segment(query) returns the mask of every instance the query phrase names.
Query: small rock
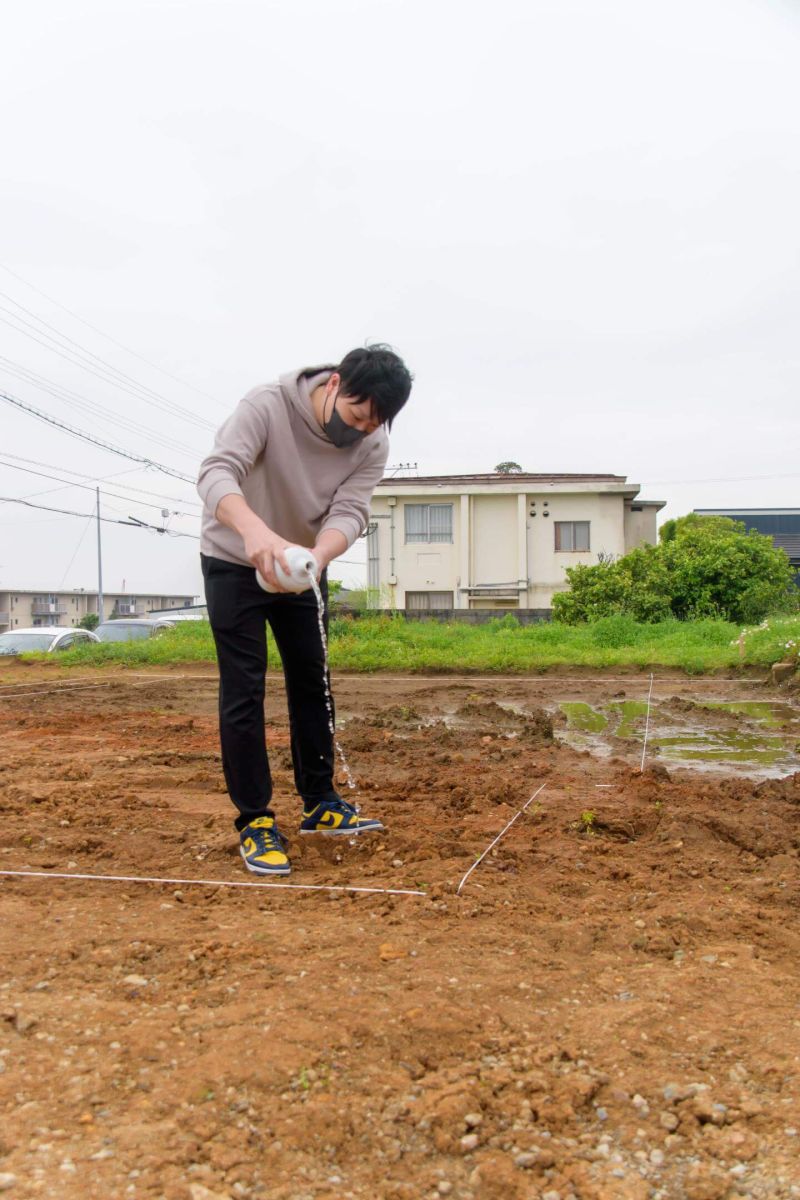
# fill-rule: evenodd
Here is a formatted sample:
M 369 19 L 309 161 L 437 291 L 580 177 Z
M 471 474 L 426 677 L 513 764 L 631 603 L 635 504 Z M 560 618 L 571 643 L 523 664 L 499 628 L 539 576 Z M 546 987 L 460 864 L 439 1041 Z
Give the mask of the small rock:
M 661 1166 L 665 1160 L 665 1154 L 659 1149 L 654 1149 L 650 1152 L 649 1161 L 656 1166 Z
M 785 661 L 773 664 L 771 670 L 772 684 L 780 684 L 793 677 L 797 669 L 797 663 L 794 661 Z
M 475 1133 L 463 1136 L 460 1140 L 460 1144 L 461 1148 L 464 1153 L 469 1153 L 476 1149 L 480 1141 Z
M 148 979 L 140 975 L 135 974 L 131 974 L 123 977 L 122 982 L 127 985 L 135 987 L 144 987 L 148 985 Z
M 216 1192 L 209 1189 L 203 1185 L 198 1183 L 193 1183 L 189 1185 L 189 1192 L 190 1200 L 230 1200 L 229 1194 Z
M 483 1115 L 479 1112 L 473 1112 L 465 1115 L 464 1120 L 465 1126 L 469 1129 L 475 1129 L 483 1122 Z
M 695 1093 L 691 1089 L 691 1085 L 687 1086 L 683 1086 L 676 1083 L 670 1083 L 664 1087 L 662 1095 L 667 1102 L 678 1102 L 688 1098 Z
M 679 1126 L 679 1118 L 673 1113 L 666 1111 L 660 1114 L 659 1121 L 661 1127 L 672 1133 Z
M 379 956 L 381 961 L 385 962 L 392 961 L 404 958 L 408 956 L 408 951 L 389 942 L 385 942 L 380 945 L 379 950 Z
M 533 1152 L 521 1152 L 514 1159 L 515 1165 L 523 1169 L 528 1169 L 532 1167 L 537 1163 L 538 1155 Z
M 0 1173 L 0 1191 L 7 1191 L 15 1185 L 17 1181 L 17 1177 L 11 1173 Z
M 450 1194 L 452 1190 L 452 1184 L 446 1180 L 441 1180 L 437 1185 L 437 1190 L 439 1194 L 445 1196 Z

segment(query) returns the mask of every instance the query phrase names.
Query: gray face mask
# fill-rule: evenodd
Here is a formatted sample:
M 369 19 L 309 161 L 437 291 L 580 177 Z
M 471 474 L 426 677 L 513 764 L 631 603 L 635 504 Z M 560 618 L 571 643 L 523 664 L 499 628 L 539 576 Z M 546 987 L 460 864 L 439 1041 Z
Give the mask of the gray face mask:
M 348 448 L 363 439 L 366 435 L 365 431 L 359 430 L 345 423 L 336 409 L 336 400 L 330 417 L 322 426 L 327 437 L 337 448 Z

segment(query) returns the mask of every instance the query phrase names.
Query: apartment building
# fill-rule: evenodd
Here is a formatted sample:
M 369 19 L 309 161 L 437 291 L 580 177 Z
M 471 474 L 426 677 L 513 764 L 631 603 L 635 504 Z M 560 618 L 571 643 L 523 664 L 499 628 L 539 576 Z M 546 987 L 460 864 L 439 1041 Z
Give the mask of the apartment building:
M 98 614 L 98 592 L 79 590 L 56 592 L 13 589 L 0 590 L 0 633 L 15 629 L 42 625 L 71 626 L 77 625 L 86 614 Z M 133 594 L 125 592 L 104 592 L 102 620 L 125 616 L 144 617 L 152 610 L 182 608 L 195 602 L 195 596 L 166 596 L 159 594 Z
M 418 611 L 488 609 L 527 609 L 547 613 L 555 593 L 567 589 L 566 569 L 579 563 L 595 564 L 604 556 L 619 556 L 644 543 L 656 543 L 656 515 L 666 502 L 639 499 L 640 485 L 628 483 L 625 476 L 598 474 L 499 474 L 385 478 L 375 491 L 367 537 L 368 587 L 373 590 L 378 607 Z

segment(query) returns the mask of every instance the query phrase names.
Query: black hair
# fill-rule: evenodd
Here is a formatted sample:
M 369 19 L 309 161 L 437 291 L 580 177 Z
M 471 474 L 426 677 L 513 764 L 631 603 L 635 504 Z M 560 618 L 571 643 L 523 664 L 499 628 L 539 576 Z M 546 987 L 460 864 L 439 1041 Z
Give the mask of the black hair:
M 391 428 L 393 420 L 406 403 L 410 394 L 413 377 L 403 361 L 389 346 L 382 344 L 372 344 L 349 352 L 335 370 L 341 376 L 341 394 L 356 402 L 371 401 L 374 407 L 375 417 L 381 424 Z

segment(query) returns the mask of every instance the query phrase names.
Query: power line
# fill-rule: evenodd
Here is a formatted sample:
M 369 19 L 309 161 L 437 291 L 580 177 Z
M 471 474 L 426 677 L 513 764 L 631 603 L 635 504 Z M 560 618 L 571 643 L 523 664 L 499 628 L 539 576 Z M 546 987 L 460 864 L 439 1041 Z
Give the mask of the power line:
M 57 476 L 47 474 L 14 464 L 3 462 L 0 454 L 0 465 L 6 467 L 62 483 L 71 488 L 76 488 L 93 492 L 96 488 L 85 484 L 69 481 Z M 104 490 L 102 494 L 131 503 L 131 498 L 114 492 Z M 144 501 L 136 500 L 135 503 L 145 507 L 149 507 L 164 511 L 164 506 L 154 504 Z M 189 514 L 175 510 L 169 515 L 199 519 L 201 514 Z
M 145 529 L 175 537 L 186 537 L 195 540 L 200 540 L 198 536 L 148 524 L 135 518 L 123 520 L 101 517 L 98 519 L 103 522 Z M 0 496 L 0 503 L 16 503 L 31 508 L 52 512 L 83 519 L 92 518 L 94 514 L 79 513 L 72 510 L 66 510 L 32 503 L 26 499 Z
M 177 471 L 144 456 L 136 455 L 92 436 L 52 417 L 38 409 L 0 390 L 0 399 L 5 401 L 49 424 L 62 430 L 79 439 L 95 445 L 133 461 L 142 463 L 163 473 L 188 483 L 195 483 L 193 479 Z
M 78 542 L 67 566 L 63 574 L 57 590 L 61 590 L 71 567 L 76 557 L 86 535 L 96 514 L 96 511 L 89 515 L 87 521 L 79 538 Z
M 0 310 L 25 326 L 51 341 L 57 340 L 75 348 L 72 352 L 82 361 L 85 356 L 99 364 L 102 371 L 107 372 L 133 386 L 141 395 L 142 399 L 165 411 L 169 411 L 173 415 L 178 415 L 194 423 L 213 429 L 214 425 L 190 410 L 184 408 L 157 391 L 140 382 L 65 334 L 4 292 L 0 291 L 0 296 L 31 317 L 40 325 L 51 331 L 49 335 L 27 322 L 16 313 L 2 306 Z
M 74 365 L 79 366 L 103 382 L 111 385 L 128 394 L 136 400 L 154 403 L 139 391 L 120 382 L 107 372 L 96 370 L 91 363 L 83 362 L 81 358 L 65 352 L 57 344 L 48 345 L 54 340 L 47 335 L 43 335 L 47 340 L 25 331 L 7 317 L 0 316 L 0 321 L 20 333 Z M 160 405 L 154 405 L 172 416 L 176 415 Z M 201 423 L 211 429 L 215 427 L 209 423 L 202 421 Z M 8 312 L 0 305 L 0 312 Z
M 120 475 L 140 472 L 144 468 L 136 467 L 103 476 L 90 475 L 74 471 L 65 467 L 0 451 L 0 458 L 9 459 L 55 470 L 59 470 L 68 475 L 95 482 L 103 482 L 109 479 L 117 479 Z M 186 500 L 126 484 L 117 484 L 128 491 L 136 492 L 174 503 L 202 508 L 202 504 L 197 501 Z
M 117 426 L 127 432 L 159 444 L 172 452 L 191 457 L 185 448 L 185 443 L 155 431 L 152 426 L 143 426 L 124 415 L 115 413 L 103 405 L 87 399 L 79 394 L 12 360 L 0 355 L 0 369 L 25 383 L 29 384 L 63 402 L 69 407 L 83 412 L 102 422 Z
M 172 380 L 209 399 L 222 408 L 227 408 L 218 399 L 166 370 L 112 337 L 25 279 L 4 264 L 0 263 L 0 268 L 13 277 L 85 326 L 101 336 L 129 354 L 150 366 Z

